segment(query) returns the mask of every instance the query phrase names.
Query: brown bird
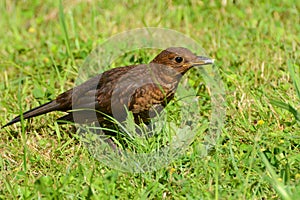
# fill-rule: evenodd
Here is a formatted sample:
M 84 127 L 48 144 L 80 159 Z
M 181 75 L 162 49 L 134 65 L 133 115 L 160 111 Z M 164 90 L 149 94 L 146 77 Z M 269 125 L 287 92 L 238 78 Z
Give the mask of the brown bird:
M 136 123 L 142 122 L 146 123 L 166 106 L 174 96 L 179 82 L 182 76 L 190 69 L 195 66 L 205 65 L 214 63 L 212 59 L 201 56 L 196 56 L 188 49 L 181 47 L 173 47 L 165 49 L 159 54 L 148 64 L 133 65 L 129 66 L 115 68 L 107 71 L 61 94 L 54 100 L 28 111 L 23 114 L 23 118 L 27 119 L 54 111 L 64 111 L 69 113 L 58 120 L 80 123 L 90 123 L 98 121 L 101 126 L 107 123 L 107 116 L 111 116 L 120 121 L 125 121 L 127 114 L 127 110 L 132 112 Z M 11 125 L 17 122 L 21 121 L 21 116 L 18 116 L 2 127 Z

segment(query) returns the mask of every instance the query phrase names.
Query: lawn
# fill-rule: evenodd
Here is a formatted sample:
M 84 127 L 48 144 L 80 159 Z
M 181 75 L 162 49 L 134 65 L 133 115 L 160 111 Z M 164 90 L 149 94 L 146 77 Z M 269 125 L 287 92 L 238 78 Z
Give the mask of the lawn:
M 86 59 L 95 48 L 117 34 L 137 28 L 154 27 L 164 28 L 177 31 L 195 40 L 205 51 L 205 55 L 215 59 L 215 68 L 224 88 L 226 100 L 226 113 L 220 135 L 213 149 L 206 155 L 202 154 L 201 144 L 210 131 L 206 121 L 211 119 L 213 104 L 207 84 L 201 70 L 190 70 L 186 76 L 187 84 L 197 92 L 199 112 L 203 117 L 195 134 L 194 140 L 180 156 L 163 166 L 151 171 L 136 173 L 121 171 L 100 161 L 92 154 L 71 125 L 59 125 L 54 121 L 64 113 L 52 113 L 13 125 L 0 130 L 0 199 L 209 199 L 300 199 L 300 132 L 299 115 L 296 110 L 300 109 L 299 77 L 300 63 L 300 2 L 284 0 L 264 1 L 165 1 L 150 3 L 135 1 L 124 2 L 114 1 L 93 1 L 67 0 L 62 2 L 56 1 L 5 1 L 0 2 L 1 21 L 0 42 L 0 125 L 3 125 L 20 113 L 47 102 L 63 92 L 73 87 L 82 71 Z M 142 49 L 129 52 L 118 57 L 109 68 L 140 63 L 147 63 L 160 51 Z M 171 111 L 180 110 L 179 105 L 174 103 Z M 173 124 L 182 120 L 175 115 Z

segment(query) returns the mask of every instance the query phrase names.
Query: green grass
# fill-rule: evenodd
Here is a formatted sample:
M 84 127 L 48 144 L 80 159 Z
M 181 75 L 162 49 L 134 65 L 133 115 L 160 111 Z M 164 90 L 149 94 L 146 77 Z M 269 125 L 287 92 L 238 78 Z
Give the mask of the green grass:
M 300 99 L 300 84 L 299 67 L 289 62 L 288 64 L 289 70 L 290 75 L 292 80 L 294 83 L 296 93 L 299 99 Z M 271 103 L 274 105 L 284 109 L 287 110 L 292 113 L 297 121 L 300 121 L 300 112 L 298 111 L 292 106 L 288 103 L 283 102 L 281 101 L 275 100 L 271 100 Z
M 300 5 L 299 1 L 234 1 L 172 1 L 147 4 L 135 1 L 124 3 L 93 1 L 79 1 L 67 0 L 60 5 L 59 1 L 1 1 L 0 40 L 0 124 L 3 125 L 19 113 L 44 103 L 73 86 L 78 71 L 84 60 L 94 48 L 113 35 L 133 28 L 152 27 L 170 28 L 181 32 L 191 37 L 201 44 L 209 56 L 215 58 L 226 92 L 226 118 L 221 137 L 214 150 L 207 157 L 201 157 L 201 144 L 207 131 L 200 129 L 195 140 L 183 155 L 157 171 L 133 174 L 119 171 L 106 166 L 91 155 L 86 147 L 69 125 L 59 126 L 54 121 L 62 113 L 53 113 L 14 125 L 0 130 L 0 199 L 35 199 L 40 198 L 53 199 L 76 199 L 80 198 L 103 199 L 291 199 L 300 199 L 300 132 L 299 125 L 294 115 L 276 104 L 272 104 L 272 100 L 290 105 L 299 113 L 299 81 Z M 201 114 L 207 118 L 210 113 L 209 98 L 199 71 L 192 70 L 187 75 L 190 85 L 198 92 L 201 105 Z M 148 62 L 156 53 L 152 51 L 138 51 L 129 53 L 118 59 L 112 67 L 135 63 Z

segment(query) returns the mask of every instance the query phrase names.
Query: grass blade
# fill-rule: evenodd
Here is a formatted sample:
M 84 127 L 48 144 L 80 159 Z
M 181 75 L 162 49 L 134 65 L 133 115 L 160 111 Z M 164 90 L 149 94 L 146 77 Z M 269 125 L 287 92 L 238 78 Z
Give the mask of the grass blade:
M 270 102 L 271 104 L 286 110 L 290 112 L 295 116 L 296 120 L 300 121 L 300 113 L 293 107 L 289 104 L 279 101 L 275 100 L 270 100 Z
M 292 64 L 291 61 L 288 61 L 288 69 L 294 84 L 296 91 L 298 97 L 300 98 L 300 83 L 299 68 L 297 70 L 296 65 Z M 298 77 L 297 75 L 298 73 Z

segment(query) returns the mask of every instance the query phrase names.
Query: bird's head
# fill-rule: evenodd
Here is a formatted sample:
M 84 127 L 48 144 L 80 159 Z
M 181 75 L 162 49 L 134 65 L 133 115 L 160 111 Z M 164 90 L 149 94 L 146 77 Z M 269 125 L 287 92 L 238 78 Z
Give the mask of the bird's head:
M 199 66 L 204 65 L 213 64 L 214 60 L 203 56 L 197 56 L 191 52 L 191 51 L 186 48 L 180 47 L 171 47 L 164 50 L 151 61 L 151 63 L 169 66 L 173 68 L 177 71 L 177 73 L 183 74 L 189 70 L 191 68 L 195 66 Z

